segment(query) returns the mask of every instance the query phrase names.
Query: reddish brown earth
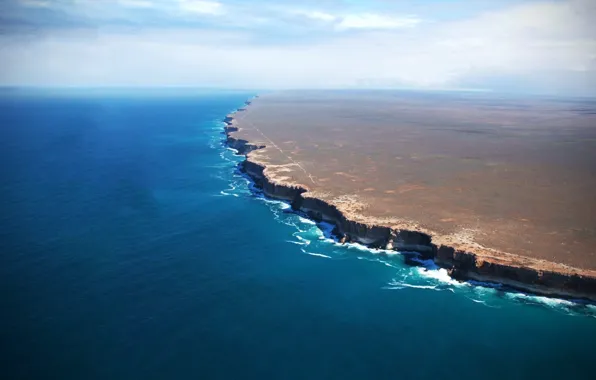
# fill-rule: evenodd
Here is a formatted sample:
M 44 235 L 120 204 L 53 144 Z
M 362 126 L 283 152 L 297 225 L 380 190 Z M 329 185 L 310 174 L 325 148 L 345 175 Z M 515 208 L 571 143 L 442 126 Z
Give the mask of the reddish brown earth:
M 432 239 L 435 261 L 453 269 L 454 276 L 501 281 L 494 265 L 530 269 L 538 279 L 545 272 L 588 279 L 596 280 L 596 102 L 584 100 L 506 99 L 479 94 L 431 94 L 370 91 L 366 92 L 291 92 L 267 94 L 256 99 L 229 124 L 240 130 L 229 129 L 231 141 L 266 147 L 248 152 L 247 161 L 265 169 L 263 175 L 270 183 L 303 189 L 301 197 L 318 199 L 331 206 L 347 219 L 368 226 L 388 227 L 386 239 L 346 232 L 349 238 L 367 243 L 395 243 L 400 231 L 420 232 Z M 457 251 L 473 256 L 473 264 L 457 265 Z M 527 282 L 516 273 L 511 282 Z M 548 285 L 534 278 L 536 286 Z

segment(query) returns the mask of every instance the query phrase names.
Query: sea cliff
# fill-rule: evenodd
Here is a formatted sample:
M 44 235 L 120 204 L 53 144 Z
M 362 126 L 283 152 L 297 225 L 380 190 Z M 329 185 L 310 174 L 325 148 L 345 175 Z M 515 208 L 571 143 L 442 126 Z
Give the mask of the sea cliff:
M 349 205 L 341 205 L 319 198 L 304 185 L 291 183 L 280 179 L 268 172 L 267 164 L 250 153 L 256 150 L 266 149 L 266 145 L 257 145 L 234 136 L 239 130 L 236 120 L 237 112 L 245 111 L 246 106 L 228 115 L 224 119 L 227 145 L 246 157 L 239 168 L 254 181 L 256 187 L 261 189 L 265 195 L 271 198 L 290 202 L 292 208 L 305 214 L 316 221 L 323 221 L 331 223 L 335 226 L 334 233 L 341 242 L 356 242 L 372 247 L 414 253 L 422 260 L 433 260 L 436 265 L 447 270 L 452 278 L 463 281 L 471 280 L 486 283 L 501 284 L 505 289 L 516 290 L 541 295 L 596 302 L 596 271 L 578 269 L 566 265 L 529 258 L 472 244 L 453 241 L 415 224 L 397 225 L 362 217 L 349 209 Z M 247 100 L 246 107 L 252 103 Z

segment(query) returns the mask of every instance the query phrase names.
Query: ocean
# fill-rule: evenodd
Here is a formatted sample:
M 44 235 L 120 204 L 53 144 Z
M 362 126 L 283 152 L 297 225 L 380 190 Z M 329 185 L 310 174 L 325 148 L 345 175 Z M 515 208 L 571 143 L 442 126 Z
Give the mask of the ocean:
M 571 379 L 594 378 L 596 347 L 596 307 L 451 281 L 441 269 L 405 266 L 403 255 L 367 249 L 358 245 L 339 246 L 328 237 L 329 226 L 318 225 L 290 211 L 288 204 L 265 199 L 236 168 L 243 159 L 225 146 L 222 119 L 255 93 L 234 91 L 178 90 L 32 90 L 5 89 L 0 92 L 0 244 L 1 370 L 3 379 L 175 379 L 249 378 L 314 379 Z

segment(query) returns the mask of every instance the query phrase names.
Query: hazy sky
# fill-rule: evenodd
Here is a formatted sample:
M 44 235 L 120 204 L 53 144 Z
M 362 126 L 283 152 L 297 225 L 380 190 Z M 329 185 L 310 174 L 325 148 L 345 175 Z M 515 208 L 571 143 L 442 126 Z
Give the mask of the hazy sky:
M 596 0 L 540 1 L 486 0 L 319 0 L 315 1 L 165 0 L 0 0 L 0 85 L 18 85 L 197 86 L 259 89 L 274 88 L 466 88 L 576 95 L 596 95 Z

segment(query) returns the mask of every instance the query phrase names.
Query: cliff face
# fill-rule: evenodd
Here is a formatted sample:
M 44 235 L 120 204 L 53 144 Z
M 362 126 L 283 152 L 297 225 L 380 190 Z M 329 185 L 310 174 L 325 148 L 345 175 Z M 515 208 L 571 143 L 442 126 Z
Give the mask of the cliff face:
M 432 259 L 438 266 L 448 269 L 449 273 L 454 279 L 498 283 L 505 285 L 511 288 L 541 295 L 585 299 L 596 302 L 596 274 L 591 271 L 584 271 L 553 263 L 547 263 L 533 259 L 523 258 L 509 254 L 492 253 L 480 247 L 476 252 L 458 247 L 433 242 L 433 234 L 424 231 L 402 228 L 397 228 L 379 223 L 366 223 L 350 219 L 334 204 L 310 195 L 305 187 L 278 181 L 268 175 L 266 165 L 253 159 L 249 152 L 266 147 L 263 145 L 255 145 L 245 140 L 234 138 L 233 133 L 239 130 L 234 124 L 234 115 L 228 115 L 224 120 L 228 145 L 247 157 L 241 165 L 241 170 L 248 175 L 267 197 L 290 202 L 293 209 L 301 211 L 316 221 L 325 221 L 336 225 L 334 232 L 342 242 L 358 242 L 371 247 L 418 253 L 422 259 Z
M 223 120 L 224 124 L 225 122 L 224 131 L 227 137 L 226 141 L 227 141 L 228 146 L 238 151 L 238 154 L 246 155 L 251 151 L 258 149 L 264 148 L 266 146 L 258 146 L 250 143 L 246 140 L 241 139 L 237 139 L 231 136 L 231 133 L 238 131 L 240 129 L 234 125 L 234 117 L 231 115 L 227 115 Z M 250 102 L 246 102 L 246 104 L 250 104 Z M 244 109 L 240 109 L 237 111 L 241 111 Z
M 550 270 L 543 270 L 526 266 L 519 266 L 506 263 L 493 262 L 483 259 L 474 253 L 461 250 L 457 250 L 452 247 L 442 245 L 437 248 L 434 260 L 437 265 L 448 269 L 451 276 L 456 279 L 461 280 L 471 279 L 479 281 L 496 282 L 518 289 L 544 295 L 554 296 L 552 295 L 574 298 L 583 298 L 595 300 L 596 290 L 596 278 L 578 273 L 558 272 Z
M 245 155 L 254 150 L 264 148 L 264 146 L 259 146 L 248 143 L 248 141 L 242 139 L 228 138 L 227 141 L 228 145 L 232 148 L 237 150 L 239 155 L 240 154 Z
M 305 188 L 276 183 L 276 182 L 269 180 L 265 173 L 266 167 L 263 165 L 246 159 L 241 165 L 241 169 L 252 178 L 256 186 L 261 189 L 266 196 L 276 199 L 288 201 L 293 204 L 297 199 L 300 199 L 300 194 L 306 192 Z

